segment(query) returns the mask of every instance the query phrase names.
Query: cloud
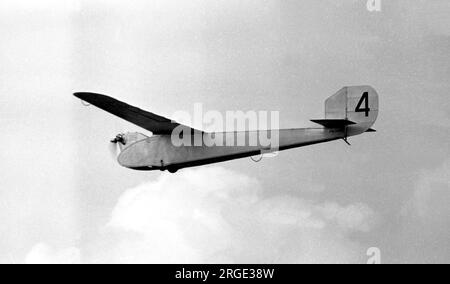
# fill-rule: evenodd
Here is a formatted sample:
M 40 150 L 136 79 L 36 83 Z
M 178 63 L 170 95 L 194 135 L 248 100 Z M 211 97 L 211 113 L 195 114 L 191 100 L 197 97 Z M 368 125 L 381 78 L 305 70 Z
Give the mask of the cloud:
M 402 214 L 405 215 L 410 215 L 418 217 L 423 220 L 434 220 L 441 215 L 446 219 L 450 211 L 448 205 L 450 201 L 450 160 L 448 160 L 441 166 L 434 170 L 425 170 L 420 173 L 413 196 L 403 209 Z
M 77 264 L 81 263 L 81 254 L 79 249 L 74 247 L 60 250 L 57 250 L 45 244 L 41 243 L 34 246 L 25 259 L 25 263 L 30 264 Z
M 448 205 L 450 202 L 450 160 L 448 160 L 440 166 L 432 170 L 423 170 L 418 176 L 412 191 L 412 197 L 406 201 L 400 212 L 400 217 L 392 221 L 396 225 L 394 231 L 390 231 L 390 234 L 386 236 L 383 251 L 391 254 L 391 262 L 402 263 L 447 263 L 448 261 L 450 242 L 448 237 L 450 233 L 448 217 L 450 214 L 450 209 Z
M 175 175 L 163 174 L 156 180 L 128 190 L 121 196 L 113 211 L 109 222 L 96 237 L 80 245 L 80 249 L 72 248 L 57 251 L 44 244 L 40 244 L 33 248 L 26 258 L 26 263 L 79 263 L 83 254 L 83 261 L 89 263 L 360 263 L 365 261 L 365 253 L 367 248 L 351 240 L 351 234 L 371 230 L 377 218 L 375 213 L 365 204 L 354 204 L 342 206 L 334 202 L 318 203 L 282 194 L 278 196 L 265 196 L 262 185 L 256 179 L 218 167 L 184 170 Z
M 352 233 L 370 231 L 377 220 L 376 213 L 366 205 L 359 203 L 343 206 L 333 202 L 318 203 L 283 194 L 276 196 L 264 196 L 263 186 L 256 179 L 218 167 L 185 170 L 175 175 L 163 174 L 155 181 L 146 183 L 126 191 L 120 198 L 112 213 L 110 221 L 95 238 L 88 240 L 77 248 L 71 248 L 56 250 L 45 244 L 37 244 L 26 257 L 26 263 L 80 263 L 83 254 L 83 261 L 89 263 L 359 263 L 364 262 L 366 248 L 350 239 Z

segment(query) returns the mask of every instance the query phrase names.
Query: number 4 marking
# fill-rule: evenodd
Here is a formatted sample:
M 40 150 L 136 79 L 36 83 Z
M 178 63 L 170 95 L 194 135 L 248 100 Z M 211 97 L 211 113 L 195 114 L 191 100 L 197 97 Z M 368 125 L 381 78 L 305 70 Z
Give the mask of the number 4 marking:
M 369 115 L 370 110 L 369 105 L 369 94 L 368 92 L 364 92 L 362 96 L 356 107 L 355 112 L 364 112 L 366 117 L 370 116 Z M 363 108 L 361 108 L 363 103 L 365 104 L 365 107 Z

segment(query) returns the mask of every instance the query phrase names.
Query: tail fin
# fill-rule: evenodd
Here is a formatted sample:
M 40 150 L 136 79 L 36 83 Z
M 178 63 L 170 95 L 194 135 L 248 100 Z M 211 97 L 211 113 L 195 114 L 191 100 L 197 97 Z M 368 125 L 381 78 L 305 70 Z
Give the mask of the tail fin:
M 325 120 L 314 120 L 312 121 L 331 128 L 345 128 L 346 130 L 347 136 L 354 136 L 369 131 L 373 131 L 372 126 L 375 122 L 377 118 L 379 104 L 378 99 L 378 95 L 374 88 L 367 86 L 354 86 L 350 87 L 344 87 L 334 95 L 328 98 L 325 103 Z

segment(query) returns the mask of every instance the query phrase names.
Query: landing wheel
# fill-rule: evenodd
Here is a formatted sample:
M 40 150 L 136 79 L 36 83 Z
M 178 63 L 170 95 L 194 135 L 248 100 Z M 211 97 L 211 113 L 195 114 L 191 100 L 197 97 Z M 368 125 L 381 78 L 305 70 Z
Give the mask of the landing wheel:
M 168 171 L 171 173 L 175 173 L 179 170 L 176 168 L 168 168 Z

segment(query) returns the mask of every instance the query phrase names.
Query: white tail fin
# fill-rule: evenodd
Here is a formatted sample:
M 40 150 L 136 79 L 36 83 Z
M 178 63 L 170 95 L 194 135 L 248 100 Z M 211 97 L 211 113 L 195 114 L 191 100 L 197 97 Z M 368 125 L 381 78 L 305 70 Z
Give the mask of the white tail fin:
M 344 87 L 334 95 L 327 99 L 325 103 L 325 115 L 326 119 L 342 119 L 355 123 L 347 126 L 347 132 L 348 136 L 358 135 L 371 129 L 371 127 L 376 121 L 378 114 L 379 101 L 378 100 L 378 95 L 374 88 L 367 86 L 353 86 L 349 87 Z
M 371 86 L 354 86 L 350 87 L 344 87 L 334 95 L 328 98 L 325 102 L 325 119 L 312 121 L 322 125 L 328 128 L 342 128 L 346 130 L 347 137 L 348 136 L 358 135 L 367 131 L 374 131 L 371 127 L 376 121 L 378 114 L 379 101 L 377 92 Z

